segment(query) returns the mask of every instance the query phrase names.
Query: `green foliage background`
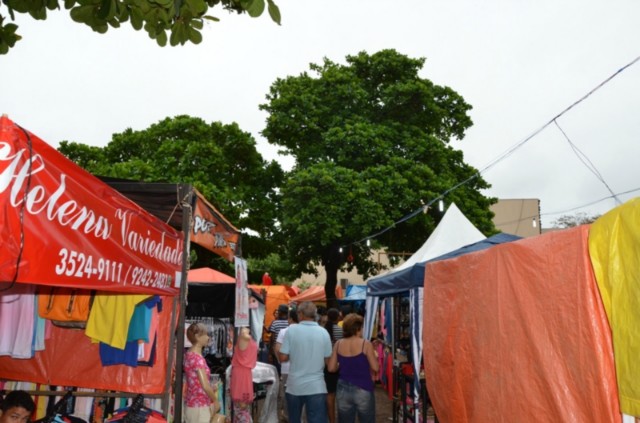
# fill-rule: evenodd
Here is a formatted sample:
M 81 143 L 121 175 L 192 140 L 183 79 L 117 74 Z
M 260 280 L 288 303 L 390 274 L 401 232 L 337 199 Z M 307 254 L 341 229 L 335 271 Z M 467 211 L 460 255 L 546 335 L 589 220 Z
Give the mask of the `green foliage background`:
M 366 277 L 376 272 L 369 247 L 361 240 L 388 227 L 392 228 L 373 240 L 372 248 L 384 248 L 393 251 L 416 251 L 434 229 L 442 215 L 435 209 L 394 227 L 395 222 L 464 180 L 472 179 L 446 196 L 446 201 L 455 203 L 485 235 L 495 232 L 489 207 L 495 200 L 482 195 L 480 190 L 490 187 L 478 171 L 464 162 L 463 153 L 450 145 L 452 140 L 461 140 L 472 123 L 468 113 L 471 108 L 458 93 L 448 87 L 438 86 L 418 75 L 426 60 L 410 58 L 393 50 L 384 50 L 374 54 L 363 52 L 346 58 L 346 65 L 325 59 L 322 64 L 310 64 L 310 71 L 275 81 L 261 109 L 269 113 L 264 135 L 268 141 L 295 159 L 295 166 L 286 179 L 281 191 L 283 202 L 280 218 L 283 238 L 297 272 L 316 272 L 321 265 L 327 272 L 326 298 L 334 297 L 338 269 L 357 269 Z M 350 253 L 354 261 L 346 261 Z
M 135 30 L 143 30 L 162 47 L 168 44 L 175 46 L 189 43 L 198 44 L 202 41 L 202 31 L 204 20 L 216 21 L 220 19 L 208 13 L 214 8 L 239 13 L 246 13 L 252 17 L 261 16 L 266 8 L 272 20 L 280 25 L 281 18 L 279 7 L 271 0 L 244 0 L 63 0 L 3 0 L 0 4 L 0 54 L 6 54 L 22 37 L 18 32 L 18 26 L 6 20 L 7 14 L 1 9 L 4 5 L 9 16 L 13 22 L 16 13 L 27 14 L 38 20 L 45 20 L 49 11 L 60 10 L 61 6 L 68 10 L 72 19 L 76 22 L 86 25 L 98 33 L 106 33 L 109 28 L 118 28 L 128 21 Z
M 243 256 L 249 260 L 250 280 L 258 282 L 263 272 L 269 271 L 276 283 L 290 282 L 305 272 L 316 273 L 323 267 L 327 274 L 326 293 L 331 305 L 339 271 L 357 269 L 365 278 L 379 271 L 372 256 L 372 249 L 413 252 L 421 246 L 442 218 L 442 213 L 434 208 L 396 225 L 398 221 L 447 191 L 445 203 L 454 202 L 477 228 L 487 235 L 495 233 L 490 206 L 496 200 L 484 196 L 481 191 L 490 186 L 451 144 L 462 139 L 472 123 L 468 113 L 471 108 L 452 88 L 437 85 L 419 75 L 426 59 L 408 57 L 393 50 L 384 50 L 373 54 L 363 52 L 347 57 L 344 65 L 325 58 L 322 64 L 311 64 L 308 72 L 275 80 L 260 108 L 268 113 L 264 135 L 270 143 L 295 159 L 294 168 L 285 173 L 277 162 L 265 162 L 256 149 L 255 140 L 235 124 L 207 123 L 200 119 L 187 116 L 168 118 L 141 131 L 127 130 L 114 136 L 107 146 L 102 148 L 67 142 L 61 143 L 60 151 L 92 173 L 134 180 L 191 183 L 243 232 Z M 213 258 L 196 247 L 196 266 L 207 265 L 230 272 L 229 264 Z M 363 241 L 377 233 L 370 246 Z M 448 192 L 463 181 L 468 182 Z
M 201 119 L 187 116 L 179 116 L 172 118 L 167 118 L 143 130 L 136 131 L 129 129 L 115 135 L 105 147 L 94 147 L 75 142 L 62 141 L 58 150 L 76 163 L 93 174 L 138 181 L 155 182 L 189 183 L 196 187 L 231 223 L 244 231 L 242 246 L 244 256 L 248 258 L 265 259 L 269 254 L 278 253 L 280 243 L 276 242 L 276 222 L 279 212 L 280 196 L 276 188 L 282 184 L 284 174 L 278 162 L 266 162 L 257 151 L 255 141 L 251 135 L 241 130 L 236 123 L 226 125 L 219 122 L 207 123 Z M 233 267 L 224 260 L 216 258 L 208 251 L 195 247 L 196 257 L 192 267 L 210 266 L 233 273 Z M 268 269 L 255 268 L 251 280 L 259 280 L 258 276 Z

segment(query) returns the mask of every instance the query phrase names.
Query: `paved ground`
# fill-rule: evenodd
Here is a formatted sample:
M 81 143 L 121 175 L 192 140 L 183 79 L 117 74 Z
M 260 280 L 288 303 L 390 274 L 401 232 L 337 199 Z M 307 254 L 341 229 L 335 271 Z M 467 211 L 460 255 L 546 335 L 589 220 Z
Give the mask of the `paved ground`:
M 392 421 L 392 402 L 389 398 L 386 392 L 377 384 L 375 393 L 376 397 L 376 423 L 388 423 Z M 427 413 L 427 422 L 431 423 L 436 421 L 433 413 L 433 409 L 429 407 Z
M 378 384 L 375 389 L 376 411 L 376 422 L 382 422 L 380 423 L 388 422 L 392 421 L 392 402 L 386 393 Z

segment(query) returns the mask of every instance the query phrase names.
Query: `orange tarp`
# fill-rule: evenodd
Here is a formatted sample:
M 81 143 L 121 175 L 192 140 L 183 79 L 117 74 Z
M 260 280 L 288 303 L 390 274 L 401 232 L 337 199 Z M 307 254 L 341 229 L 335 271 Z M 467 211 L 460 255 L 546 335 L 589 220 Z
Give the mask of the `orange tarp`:
M 589 259 L 587 243 L 588 227 L 583 226 L 497 246 L 453 259 L 428 263 L 425 273 L 423 342 L 427 387 L 440 422 L 621 422 L 610 331 Z
M 271 285 L 267 286 L 261 285 L 248 285 L 252 290 L 260 295 L 262 289 L 266 290 L 267 297 L 265 303 L 266 307 L 264 325 L 267 329 L 271 323 L 275 318 L 274 316 L 277 309 L 280 304 L 289 304 L 292 294 L 291 288 L 284 285 Z

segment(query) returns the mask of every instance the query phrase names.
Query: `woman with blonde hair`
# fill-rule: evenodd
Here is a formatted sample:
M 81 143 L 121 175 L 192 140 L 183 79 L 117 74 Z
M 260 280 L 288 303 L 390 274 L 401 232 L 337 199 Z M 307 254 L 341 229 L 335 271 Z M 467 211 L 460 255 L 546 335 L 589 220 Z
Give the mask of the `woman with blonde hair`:
M 379 366 L 373 345 L 369 341 L 362 338 L 363 326 L 363 317 L 353 313 L 346 316 L 343 321 L 343 338 L 335 343 L 328 365 L 328 370 L 334 372 L 339 369 L 339 377 L 337 389 L 338 423 L 354 423 L 357 416 L 360 423 L 375 423 L 375 406 L 374 383 L 371 375 L 379 370 Z
M 186 423 L 209 423 L 212 417 L 220 408 L 217 398 L 217 391 L 210 385 L 210 370 L 202 354 L 203 347 L 208 346 L 210 338 L 207 331 L 207 327 L 201 323 L 193 323 L 187 330 L 186 334 L 189 341 L 192 345 L 188 350 L 184 358 L 184 374 L 186 378 L 185 411 L 185 419 Z

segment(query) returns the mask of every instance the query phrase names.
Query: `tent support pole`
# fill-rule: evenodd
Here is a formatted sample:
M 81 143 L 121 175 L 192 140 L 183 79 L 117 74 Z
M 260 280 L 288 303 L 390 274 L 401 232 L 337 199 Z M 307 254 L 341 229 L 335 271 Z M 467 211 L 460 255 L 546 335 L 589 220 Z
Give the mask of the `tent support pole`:
M 172 315 L 169 330 L 168 356 L 167 365 L 167 372 L 165 380 L 164 396 L 162 403 L 162 412 L 164 416 L 169 416 L 169 409 L 171 401 L 172 386 L 171 382 L 173 371 L 174 348 L 175 342 L 175 331 L 177 323 L 176 313 L 179 313 L 179 309 L 178 296 L 174 296 L 172 300 Z
M 187 277 L 189 265 L 190 249 L 190 239 L 193 210 L 193 199 L 194 193 L 191 185 L 180 185 L 178 189 L 179 198 L 185 198 L 181 205 L 182 209 L 182 228 L 184 235 L 183 257 L 182 268 L 182 277 L 178 302 L 178 319 L 177 328 L 174 321 L 172 328 L 172 336 L 175 332 L 175 342 L 172 340 L 169 351 L 171 356 L 173 353 L 175 344 L 175 353 L 176 357 L 174 391 L 174 416 L 173 421 L 176 423 L 183 423 L 182 414 L 183 392 L 182 388 L 183 368 L 185 320 L 187 291 Z M 168 373 L 168 385 L 171 379 L 171 373 Z M 170 359 L 169 362 L 174 361 Z

